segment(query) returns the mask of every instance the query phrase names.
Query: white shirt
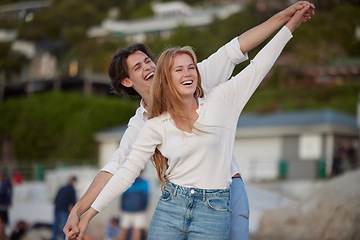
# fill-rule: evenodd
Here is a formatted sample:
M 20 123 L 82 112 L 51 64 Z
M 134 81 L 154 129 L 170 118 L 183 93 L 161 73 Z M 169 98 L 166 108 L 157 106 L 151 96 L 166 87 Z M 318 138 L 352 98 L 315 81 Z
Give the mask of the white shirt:
M 157 147 L 168 160 L 169 165 L 165 173 L 170 181 L 181 186 L 208 189 L 221 189 L 228 188 L 232 177 L 230 169 L 234 139 L 239 115 L 249 99 L 273 65 L 288 41 L 292 38 L 292 34 L 287 27 L 283 27 L 269 43 L 262 49 L 245 69 L 228 81 L 216 87 L 203 98 L 199 99 L 198 118 L 195 124 L 203 130 L 210 132 L 206 134 L 187 133 L 177 129 L 168 112 L 147 121 L 141 130 L 126 161 L 114 175 L 91 206 L 99 212 L 119 195 L 129 188 L 153 154 Z
M 236 65 L 248 59 L 247 53 L 243 54 L 240 49 L 239 43 L 237 37 L 219 49 L 207 59 L 198 64 L 197 63 L 202 80 L 202 86 L 205 93 L 206 93 L 220 83 L 224 82 L 229 79 Z M 140 106 L 137 110 L 135 115 L 130 120 L 121 140 L 119 147 L 111 156 L 108 160 L 108 163 L 100 170 L 114 174 L 124 162 L 131 150 L 134 142 L 140 130 L 146 121 L 147 119 L 147 112 L 143 105 L 142 100 Z M 233 174 L 240 173 L 240 169 L 234 156 L 232 161 L 231 170 Z

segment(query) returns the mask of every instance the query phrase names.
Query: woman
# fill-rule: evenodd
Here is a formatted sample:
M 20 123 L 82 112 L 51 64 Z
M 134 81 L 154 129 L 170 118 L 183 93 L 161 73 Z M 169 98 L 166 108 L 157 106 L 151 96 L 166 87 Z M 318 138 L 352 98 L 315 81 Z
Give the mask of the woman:
M 160 180 L 164 183 L 163 193 L 156 209 L 150 226 L 148 239 L 229 239 L 230 213 L 231 209 L 229 208 L 231 175 L 230 168 L 234 138 L 238 118 L 243 108 L 248 100 L 274 63 L 285 45 L 292 37 L 291 32 L 300 25 L 303 14 L 310 8 L 308 4 L 292 18 L 266 46 L 262 49 L 248 66 L 231 80 L 213 89 L 208 95 L 204 96 L 201 87 L 201 79 L 196 64 L 196 57 L 190 48 L 175 48 L 165 51 L 160 57 L 153 82 L 149 110 L 149 119 L 141 130 L 130 154 L 123 166 L 111 179 L 79 223 L 80 230 L 79 238 L 81 239 L 90 219 L 130 186 L 143 168 L 150 157 L 154 154 L 154 161 Z

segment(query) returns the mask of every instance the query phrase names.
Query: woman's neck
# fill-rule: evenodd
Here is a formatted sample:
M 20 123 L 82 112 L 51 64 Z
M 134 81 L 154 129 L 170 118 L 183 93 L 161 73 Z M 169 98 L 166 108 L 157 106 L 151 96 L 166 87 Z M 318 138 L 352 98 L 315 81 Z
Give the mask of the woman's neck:
M 183 131 L 191 133 L 193 129 L 193 126 L 197 120 L 199 116 L 196 111 L 198 108 L 198 102 L 196 98 L 193 97 L 188 99 L 183 99 L 183 109 L 185 117 L 187 114 L 189 122 L 184 121 L 186 120 L 180 119 L 173 119 L 177 127 L 178 128 Z

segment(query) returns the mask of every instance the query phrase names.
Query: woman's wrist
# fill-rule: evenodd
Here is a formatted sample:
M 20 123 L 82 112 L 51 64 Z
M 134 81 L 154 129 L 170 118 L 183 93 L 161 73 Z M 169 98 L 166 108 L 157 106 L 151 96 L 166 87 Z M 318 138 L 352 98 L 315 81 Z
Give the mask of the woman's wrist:
M 85 214 L 83 218 L 88 221 L 89 221 L 99 212 L 94 209 L 95 208 L 90 207 L 89 209 Z

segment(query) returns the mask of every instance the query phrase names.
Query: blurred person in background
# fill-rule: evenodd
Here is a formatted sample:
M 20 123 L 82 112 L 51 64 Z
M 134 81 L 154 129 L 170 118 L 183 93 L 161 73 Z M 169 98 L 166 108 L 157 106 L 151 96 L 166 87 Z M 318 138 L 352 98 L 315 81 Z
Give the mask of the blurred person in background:
M 69 214 L 70 213 L 73 206 L 75 205 L 76 201 L 76 196 L 75 185 L 77 181 L 77 177 L 76 176 L 72 176 L 68 181 L 68 183 L 60 188 L 57 193 L 54 203 L 55 207 L 54 211 L 54 215 L 53 232 L 52 240 L 65 239 L 65 235 L 62 231 L 63 227 L 64 227 Z
M 13 179 L 15 184 L 17 185 L 21 185 L 23 182 L 23 178 L 20 172 L 16 170 L 13 172 Z
M 105 240 L 117 240 L 117 238 L 120 232 L 119 219 L 116 217 L 113 218 L 112 217 L 106 228 L 106 235 Z
M 120 215 L 121 219 L 120 226 L 121 224 L 121 231 L 118 240 L 124 240 L 128 239 L 128 234 L 131 234 L 131 240 L 141 240 L 145 236 L 144 231 L 148 225 L 147 211 L 149 196 L 149 185 L 147 181 L 143 177 L 142 171 L 139 177 L 136 178 L 135 181 L 129 189 L 122 194 L 121 199 L 121 211 Z
M 71 213 L 63 231 L 69 236 L 79 233 L 78 223 L 82 214 L 87 211 L 101 190 L 124 162 L 139 131 L 147 119 L 147 103 L 149 103 L 150 87 L 155 67 L 150 51 L 143 44 L 138 44 L 118 51 L 114 56 L 109 68 L 109 73 L 113 87 L 118 94 L 139 95 L 142 97 L 140 104 L 135 116 L 129 121 L 128 127 L 123 136 L 118 150 L 110 157 L 107 165 L 97 175 L 87 191 L 75 206 Z M 299 1 L 288 8 L 280 12 L 261 24 L 238 36 L 207 59 L 197 65 L 201 73 L 203 87 L 206 92 L 219 84 L 218 79 L 228 79 L 231 75 L 235 65 L 247 59 L 246 53 L 261 43 L 284 24 L 290 20 L 295 13 L 309 3 L 306 1 Z M 246 191 L 241 177 L 240 170 L 235 161 L 235 164 L 233 172 L 234 176 L 231 186 L 232 196 L 231 202 L 232 208 L 232 217 L 231 222 L 235 227 L 231 228 L 232 239 L 248 239 L 249 225 L 249 209 Z M 312 4 L 310 9 L 303 17 L 302 22 L 308 21 L 313 13 L 314 6 Z M 136 58 L 142 57 L 141 61 L 136 61 Z
M 24 236 L 28 229 L 28 225 L 25 221 L 21 220 L 19 221 L 18 221 L 10 236 L 10 240 L 21 240 L 23 236 Z
M 13 185 L 13 179 L 12 179 L 5 173 L 4 172 L 0 178 L 1 185 L 0 188 L 0 240 L 5 239 L 7 239 L 6 230 L 7 227 L 9 223 L 9 207 L 10 209 L 12 203 Z

